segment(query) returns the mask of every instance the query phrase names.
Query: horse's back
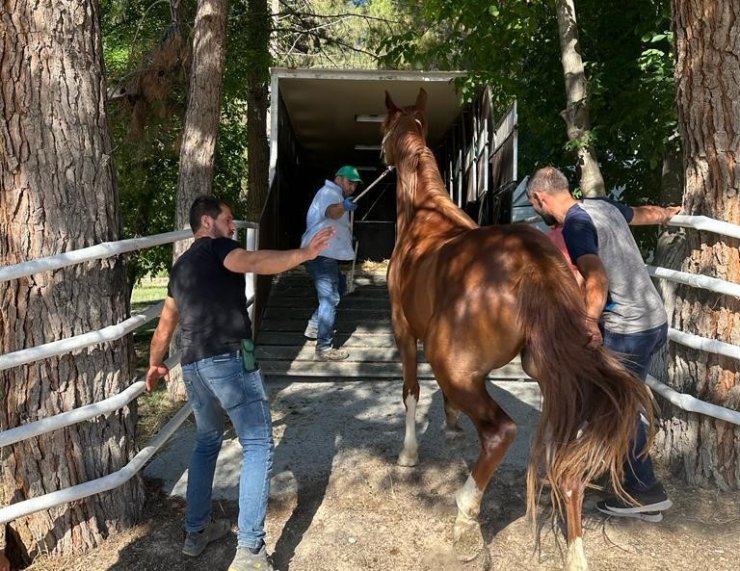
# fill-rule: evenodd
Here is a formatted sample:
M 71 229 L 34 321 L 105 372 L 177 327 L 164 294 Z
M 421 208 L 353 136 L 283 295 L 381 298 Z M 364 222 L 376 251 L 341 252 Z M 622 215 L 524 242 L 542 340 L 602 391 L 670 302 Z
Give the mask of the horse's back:
M 552 257 L 560 257 L 560 253 L 540 231 L 524 225 L 505 225 L 476 228 L 464 231 L 425 250 L 416 244 L 408 249 L 409 256 L 396 258 L 396 302 L 401 305 L 405 318 L 418 337 L 424 339 L 439 338 L 449 348 L 459 345 L 469 352 L 485 355 L 492 367 L 504 364 L 517 354 L 524 341 L 517 311 L 520 285 L 532 271 L 552 275 L 546 279 L 558 279 L 563 277 Z

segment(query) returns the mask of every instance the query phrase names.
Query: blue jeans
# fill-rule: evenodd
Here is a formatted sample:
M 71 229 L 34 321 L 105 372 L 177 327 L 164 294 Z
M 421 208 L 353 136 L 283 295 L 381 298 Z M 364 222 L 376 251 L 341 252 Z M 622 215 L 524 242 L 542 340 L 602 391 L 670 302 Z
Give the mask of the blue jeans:
M 212 488 L 216 463 L 223 439 L 225 415 L 229 417 L 243 449 L 243 455 L 239 487 L 238 546 L 255 549 L 261 546 L 265 536 L 264 523 L 266 514 L 272 465 L 273 447 L 271 415 L 261 371 L 245 372 L 239 352 L 206 358 L 183 366 L 183 377 L 196 422 L 196 442 L 190 462 L 186 496 L 187 504 L 185 530 L 189 532 L 203 530 L 210 520 Z
M 604 346 L 617 354 L 626 368 L 644 381 L 646 378 L 652 356 L 665 344 L 667 337 L 667 323 L 655 328 L 634 334 L 620 334 L 607 331 L 603 332 Z M 632 450 L 625 463 L 624 468 L 625 477 L 624 486 L 627 492 L 639 492 L 647 490 L 657 483 L 653 468 L 652 462 L 649 455 L 638 457 L 639 453 L 644 449 L 647 439 L 645 424 L 638 418 L 636 435 Z
M 316 350 L 322 350 L 332 347 L 337 306 L 346 289 L 346 279 L 341 271 L 337 260 L 323 256 L 319 256 L 313 260 L 306 262 L 306 267 L 314 282 L 318 297 L 319 304 L 309 321 L 308 325 L 317 329 Z

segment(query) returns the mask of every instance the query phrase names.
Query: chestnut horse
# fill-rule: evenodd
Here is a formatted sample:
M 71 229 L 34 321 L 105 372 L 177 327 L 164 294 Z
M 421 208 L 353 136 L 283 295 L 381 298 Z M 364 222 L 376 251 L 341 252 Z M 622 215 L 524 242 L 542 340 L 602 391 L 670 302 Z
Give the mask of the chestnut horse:
M 472 421 L 480 438 L 480 452 L 469 477 L 456 494 L 458 513 L 454 527 L 455 548 L 460 559 L 471 560 L 485 546 L 477 519 L 483 493 L 516 434 L 515 422 L 488 394 L 485 382 L 488 373 L 520 355 L 524 370 L 540 384 L 543 411 L 533 440 L 527 479 L 528 513 L 534 518 L 537 498 L 544 481 L 549 482 L 555 513 L 565 517 L 567 525 L 567 570 L 580 571 L 588 569 L 582 543 L 581 513 L 584 490 L 591 481 L 607 473 L 617 494 L 626 495 L 621 485 L 623 464 L 635 431 L 637 414 L 643 410 L 651 417 L 652 406 L 648 389 L 603 348 L 588 349 L 584 323 L 587 318 L 582 294 L 562 255 L 541 232 L 524 224 L 479 227 L 453 203 L 445 189 L 433 153 L 426 147 L 425 92 L 420 90 L 415 106 L 400 109 L 386 92 L 387 115 L 383 124 L 383 151 L 386 163 L 397 168 L 397 237 L 388 271 L 393 330 L 403 365 L 403 399 L 406 409 L 406 433 L 398 464 L 411 467 L 418 462 L 414 415 L 420 394 L 417 376 L 417 339 L 423 342 L 424 352 L 443 394 L 447 430 L 458 431 L 458 414 L 463 411 Z

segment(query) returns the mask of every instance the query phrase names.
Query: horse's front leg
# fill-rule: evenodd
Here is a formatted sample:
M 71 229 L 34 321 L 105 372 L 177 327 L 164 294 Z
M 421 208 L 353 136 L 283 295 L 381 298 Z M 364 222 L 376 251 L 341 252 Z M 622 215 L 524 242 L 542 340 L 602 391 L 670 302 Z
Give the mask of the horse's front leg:
M 409 333 L 396 331 L 396 340 L 401 358 L 403 373 L 403 400 L 406 411 L 404 445 L 398 459 L 398 465 L 408 467 L 415 466 L 418 462 L 418 444 L 416 436 L 415 417 L 420 392 L 417 375 L 417 340 Z
M 582 509 L 585 487 L 584 483 L 570 478 L 561 488 L 565 502 L 567 533 L 567 545 L 568 549 L 566 557 L 566 571 L 589 571 L 582 539 L 583 534 L 582 521 Z

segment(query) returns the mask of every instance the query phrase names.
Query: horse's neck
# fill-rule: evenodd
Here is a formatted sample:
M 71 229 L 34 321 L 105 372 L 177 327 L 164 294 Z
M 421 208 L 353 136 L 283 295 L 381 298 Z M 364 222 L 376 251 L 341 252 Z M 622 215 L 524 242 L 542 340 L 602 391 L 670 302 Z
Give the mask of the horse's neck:
M 442 234 L 447 235 L 465 231 L 475 227 L 475 223 L 454 204 L 445 188 L 433 153 L 423 143 L 398 163 L 399 176 L 402 186 L 402 192 L 398 193 L 398 228 L 400 236 L 412 222 L 422 223 L 429 228 L 429 234 Z

